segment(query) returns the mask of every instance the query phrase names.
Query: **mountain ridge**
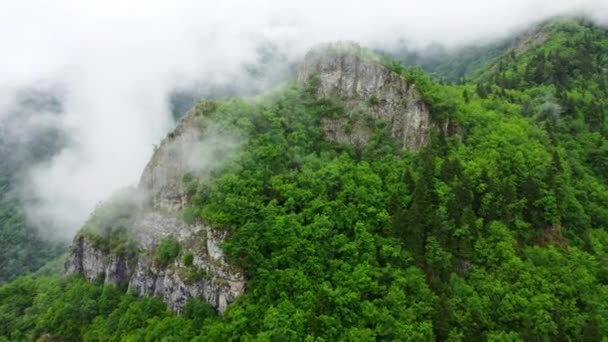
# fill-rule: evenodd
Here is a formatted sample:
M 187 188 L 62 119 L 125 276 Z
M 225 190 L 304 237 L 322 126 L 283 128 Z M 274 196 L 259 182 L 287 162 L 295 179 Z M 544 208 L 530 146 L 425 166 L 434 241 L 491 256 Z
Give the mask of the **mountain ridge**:
M 129 252 L 105 250 L 94 241 L 100 238 L 86 235 L 95 233 L 89 228 L 75 238 L 65 268 L 66 274 L 83 274 L 88 281 L 103 278 L 103 282 L 118 286 L 124 284 L 137 295 L 159 295 L 174 310 L 181 311 L 189 297 L 204 298 L 221 313 L 245 290 L 244 274 L 225 260 L 220 246 L 226 238 L 226 231 L 215 229 L 204 222 L 181 223 L 180 213 L 188 206 L 189 199 L 187 185 L 181 180 L 184 175 L 192 173 L 202 178 L 201 170 L 189 169 L 188 157 L 205 136 L 201 123 L 205 120 L 205 111 L 213 110 L 212 102 L 207 109 L 193 108 L 181 118 L 176 128 L 161 142 L 143 171 L 137 191 L 136 205 L 132 205 L 133 212 L 126 230 L 127 237 L 134 245 Z M 335 99 L 345 110 L 336 118 L 321 118 L 320 126 L 330 140 L 362 147 L 370 141 L 374 128 L 366 124 L 363 116 L 356 127 L 347 133 L 344 127 L 352 111 L 371 112 L 372 118 L 385 122 L 394 138 L 401 140 L 405 149 L 416 150 L 424 147 L 430 143 L 431 130 L 442 127 L 434 122 L 419 93 L 398 74 L 373 61 L 367 61 L 360 55 L 364 52 L 358 45 L 341 43 L 313 49 L 300 65 L 296 82 L 299 88 L 315 87 L 316 98 Z M 193 255 L 193 265 L 186 265 L 178 258 L 167 264 L 159 264 L 152 256 L 164 239 L 175 238 L 182 247 L 180 253 Z M 206 276 L 195 281 L 187 279 L 193 268 L 200 269 Z M 369 104 L 369 98 L 378 97 L 378 104 Z M 113 239 L 116 232 L 111 232 L 105 239 Z M 319 84 L 311 85 L 314 78 L 318 79 Z M 201 238 L 206 244 L 200 247 Z
M 79 275 L 43 279 L 21 278 L 0 289 L 0 334 L 18 340 L 46 336 L 71 340 L 137 339 L 159 340 L 169 336 L 182 340 L 435 340 L 448 341 L 601 340 L 607 336 L 608 279 L 604 260 L 608 260 L 608 191 L 606 121 L 608 34 L 604 29 L 577 22 L 555 24 L 541 44 L 527 44 L 521 55 L 506 52 L 465 84 L 440 84 L 417 68 L 407 68 L 384 56 L 336 54 L 309 60 L 310 71 L 274 92 L 250 100 L 202 101 L 181 122 L 199 132 L 239 137 L 236 150 L 213 149 L 222 162 L 212 168 L 188 169 L 190 159 L 169 148 L 186 130 L 170 133 L 145 171 L 140 187 L 151 190 L 150 197 L 128 196 L 93 214 L 91 221 L 103 229 L 93 234 L 85 228 L 81 233 L 101 248 L 126 257 L 136 248 L 129 240 L 130 217 L 144 205 L 193 227 L 205 223 L 204 232 L 218 231 L 224 241 L 216 244 L 230 266 L 242 271 L 247 282 L 242 293 L 218 316 L 218 303 L 207 298 L 182 300 L 179 316 L 170 312 L 160 297 L 125 294 L 125 286 L 101 286 L 105 279 L 84 280 Z M 428 120 L 458 123 L 456 130 L 429 129 L 428 142 L 413 150 L 406 148 L 389 114 L 363 110 L 381 104 L 384 83 L 404 94 L 413 88 L 428 111 Z M 182 236 L 144 234 L 140 237 L 151 241 L 144 258 L 161 270 L 181 268 L 180 279 L 222 278 L 217 274 L 198 272 L 201 260 Z M 382 70 L 361 86 L 356 70 Z M 212 160 L 197 147 L 195 159 Z M 222 140 L 212 140 L 206 146 L 222 146 Z M 313 75 L 319 65 L 326 75 Z

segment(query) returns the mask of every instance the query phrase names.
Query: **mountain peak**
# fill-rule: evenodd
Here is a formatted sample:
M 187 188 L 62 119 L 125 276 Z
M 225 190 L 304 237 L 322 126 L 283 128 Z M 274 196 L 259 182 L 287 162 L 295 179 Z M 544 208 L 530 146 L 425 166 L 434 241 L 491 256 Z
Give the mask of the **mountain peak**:
M 368 113 L 372 118 L 383 122 L 389 126 L 392 136 L 400 141 L 406 150 L 417 150 L 427 145 L 430 141 L 430 131 L 440 126 L 432 117 L 428 107 L 416 87 L 408 82 L 399 74 L 382 65 L 379 56 L 353 42 L 339 42 L 320 46 L 311 50 L 305 57 L 299 68 L 297 81 L 300 86 L 313 86 L 317 98 L 330 98 L 340 103 L 345 109 L 346 113 L 339 117 L 322 120 L 322 126 L 330 140 L 355 145 L 365 145 L 369 140 L 373 130 L 361 122 L 350 122 L 355 112 Z

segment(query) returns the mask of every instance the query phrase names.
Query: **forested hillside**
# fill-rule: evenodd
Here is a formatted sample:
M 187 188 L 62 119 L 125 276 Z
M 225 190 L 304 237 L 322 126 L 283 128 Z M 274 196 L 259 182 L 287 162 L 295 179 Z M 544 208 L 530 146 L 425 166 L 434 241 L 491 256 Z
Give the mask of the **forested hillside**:
M 241 150 L 205 180 L 186 173 L 183 179 L 189 190 L 190 206 L 182 213 L 185 222 L 204 221 L 229 233 L 223 248 L 230 261 L 246 271 L 248 289 L 220 316 L 203 300 L 191 299 L 179 314 L 170 311 L 159 298 L 136 298 L 122 288 L 87 281 L 77 276 L 31 276 L 18 278 L 0 288 L 0 340 L 47 340 L 217 341 L 240 340 L 285 341 L 297 340 L 524 341 L 599 341 L 608 338 L 608 31 L 581 20 L 561 19 L 543 25 L 520 40 L 528 43 L 508 50 L 481 68 L 473 79 L 457 86 L 436 83 L 419 68 L 407 68 L 387 58 L 377 59 L 416 87 L 436 120 L 457 121 L 459 128 L 450 134 L 435 130 L 430 146 L 415 152 L 405 151 L 385 123 L 358 112 L 346 113 L 340 99 L 317 98 L 314 77 L 305 88 L 292 83 L 252 100 L 200 101 L 195 108 L 199 124 L 223 134 L 244 137 Z M 326 140 L 319 121 L 346 115 L 346 131 L 363 121 L 373 134 L 366 145 L 347 145 Z M 121 216 L 106 213 L 104 237 L 120 243 L 126 229 L 112 230 Z M 158 254 L 191 265 L 193 256 L 180 251 L 179 244 Z M 369 107 L 376 106 L 381 99 L 369 98 Z
M 24 92 L 19 98 L 14 110 L 4 114 L 0 123 L 0 284 L 15 277 L 37 269 L 54 258 L 64 253 L 65 245 L 61 243 L 50 242 L 39 234 L 38 229 L 27 222 L 24 210 L 24 201 L 26 197 L 23 189 L 27 181 L 25 173 L 31 166 L 46 160 L 57 151 L 64 142 L 56 130 L 46 126 L 42 123 L 36 126 L 35 122 L 45 122 L 40 116 L 50 113 L 56 116 L 60 109 L 57 99 L 47 92 L 31 90 Z M 29 136 L 23 132 L 27 130 L 34 132 Z M 37 111 L 45 113 L 36 116 Z
M 502 41 L 466 46 L 460 46 L 448 49 L 442 46 L 433 45 L 421 51 L 414 49 L 409 49 L 407 43 L 389 52 L 390 55 L 405 66 L 419 66 L 433 78 L 437 81 L 443 83 L 462 83 L 468 78 L 474 77 L 476 72 L 481 68 L 508 50 L 512 42 L 509 40 L 500 40 Z

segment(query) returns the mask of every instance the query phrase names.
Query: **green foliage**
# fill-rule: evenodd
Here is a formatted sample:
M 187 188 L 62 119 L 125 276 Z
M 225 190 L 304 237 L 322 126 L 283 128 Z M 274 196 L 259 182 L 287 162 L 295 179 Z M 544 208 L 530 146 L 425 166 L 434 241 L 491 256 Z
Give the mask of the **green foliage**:
M 372 107 L 375 106 L 376 106 L 380 104 L 380 100 L 377 96 L 373 95 L 368 99 L 367 104 Z
M 475 75 L 480 69 L 492 61 L 497 57 L 506 52 L 511 44 L 509 40 L 505 39 L 500 41 L 479 45 L 471 45 L 448 49 L 441 46 L 433 45 L 422 51 L 418 50 L 409 50 L 407 46 L 403 46 L 400 50 L 394 52 L 395 58 L 404 65 L 409 66 L 418 66 L 425 70 L 435 80 L 453 84 L 459 84 L 464 83 L 465 79 Z
M 83 235 L 97 247 L 107 252 L 118 254 L 133 255 L 138 251 L 128 236 L 128 231 L 131 226 L 134 214 L 138 205 L 136 189 L 127 188 L 113 195 L 111 199 L 97 206 L 96 208 L 84 225 L 79 233 Z
M 189 207 L 185 208 L 182 212 L 182 218 L 185 223 L 189 224 L 193 224 L 196 220 L 198 216 L 199 212 L 198 214 L 197 208 Z
M 183 262 L 186 267 L 188 267 L 192 266 L 194 258 L 193 254 L 190 252 L 189 252 L 185 254 L 183 258 Z
M 306 85 L 305 90 L 305 91 L 308 95 L 313 96 L 317 93 L 319 88 L 321 84 L 321 80 L 318 74 L 312 74 L 309 78 Z
M 183 215 L 227 231 L 229 238 L 222 247 L 230 262 L 246 270 L 247 291 L 219 318 L 209 306 L 197 300 L 188 301 L 180 317 L 169 312 L 158 298 L 139 298 L 75 278 L 21 278 L 0 288 L 0 333 L 14 340 L 34 340 L 43 335 L 63 340 L 252 340 L 375 340 L 548 341 L 601 340 L 608 335 L 608 192 L 605 106 L 608 33 L 583 22 L 566 21 L 547 26 L 546 42 L 519 53 L 507 52 L 470 84 L 440 85 L 415 68 L 405 68 L 393 62 L 384 63 L 410 81 L 423 96 L 437 119 L 456 119 L 464 133 L 455 137 L 434 133 L 431 146 L 416 153 L 403 152 L 386 127 L 373 122 L 374 134 L 366 146 L 346 146 L 324 140 L 318 121 L 345 113 L 332 99 L 317 99 L 313 88 L 299 89 L 291 85 L 251 101 L 202 102 L 196 107 L 202 125 L 247 138 L 240 152 L 207 180 L 184 176 L 190 204 Z M 89 223 L 112 237 L 124 216 L 94 214 Z M 176 239 L 163 239 L 156 250 L 158 262 L 169 263 L 180 254 L 180 246 Z M 183 255 L 185 281 L 208 276 L 192 264 L 192 254 Z M 354 114 L 348 124 L 366 116 Z
M 21 186 L 28 181 L 23 176 L 31 165 L 43 162 L 59 150 L 63 143 L 63 139 L 55 129 L 42 129 L 24 139 L 22 135 L 22 127 L 27 127 L 26 121 L 34 122 L 39 119 L 32 116 L 28 113 L 18 113 L 16 118 L 7 115 L 1 119 L 0 125 L 4 128 L 0 137 L 0 284 L 10 280 L 17 276 L 37 270 L 47 262 L 54 259 L 64 252 L 67 245 L 63 242 L 59 242 L 56 236 L 43 236 L 39 231 L 49 231 L 33 224 L 27 220 Z M 45 113 L 51 112 L 54 108 L 44 108 Z M 57 106 L 56 102 L 51 107 Z
M 66 245 L 62 242 L 58 242 L 48 241 L 45 237 L 41 236 L 37 228 L 27 223 L 26 215 L 23 208 L 23 203 L 14 197 L 10 190 L 4 193 L 0 192 L 0 284 L 10 280 L 19 275 L 28 273 L 37 270 L 47 262 L 57 257 L 65 251 Z
M 209 279 L 209 277 L 207 273 L 204 269 L 195 267 L 190 267 L 190 268 L 186 270 L 183 274 L 183 278 L 185 283 L 188 284 L 192 284 L 205 279 Z
M 200 299 L 190 298 L 186 303 L 183 309 L 183 318 L 187 319 L 192 321 L 192 325 L 197 331 L 201 329 L 206 319 L 216 317 L 217 314 L 214 308 L 206 302 Z
M 459 100 L 462 93 L 458 94 L 456 88 L 452 88 L 438 83 L 425 73 L 423 69 L 419 67 L 405 67 L 393 59 L 387 56 L 382 56 L 381 63 L 390 70 L 399 74 L 415 87 L 421 95 L 425 103 L 429 108 L 434 119 L 440 121 L 448 119 L 455 116 L 458 111 Z
M 155 257 L 157 261 L 163 264 L 167 264 L 173 261 L 179 254 L 180 250 L 180 245 L 178 240 L 172 237 L 168 237 L 160 240 L 159 244 L 156 248 Z

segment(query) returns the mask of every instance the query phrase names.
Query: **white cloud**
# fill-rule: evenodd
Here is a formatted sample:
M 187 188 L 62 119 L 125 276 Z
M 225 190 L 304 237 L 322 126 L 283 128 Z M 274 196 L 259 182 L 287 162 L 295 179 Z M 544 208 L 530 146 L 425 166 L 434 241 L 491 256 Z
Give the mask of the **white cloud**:
M 365 45 L 386 47 L 403 37 L 417 47 L 436 42 L 453 45 L 503 36 L 532 22 L 563 13 L 586 13 L 603 22 L 608 22 L 608 0 L 418 0 L 402 1 L 342 0 L 338 1 L 268 0 L 261 1 L 129 0 L 23 0 L 3 2 L 0 7 L 0 110 L 10 102 L 15 89 L 49 81 L 65 88 L 64 112 L 58 125 L 68 134 L 71 144 L 50 161 L 33 169 L 31 182 L 43 204 L 36 208 L 36 214 L 55 223 L 51 226 L 70 236 L 97 203 L 107 197 L 116 189 L 136 182 L 153 148 L 172 125 L 166 95 L 175 88 L 195 81 L 228 82 L 239 72 L 241 64 L 256 61 L 256 46 L 263 41 L 272 41 L 291 58 L 298 58 L 312 45 L 320 42 L 340 40 L 355 40 Z

